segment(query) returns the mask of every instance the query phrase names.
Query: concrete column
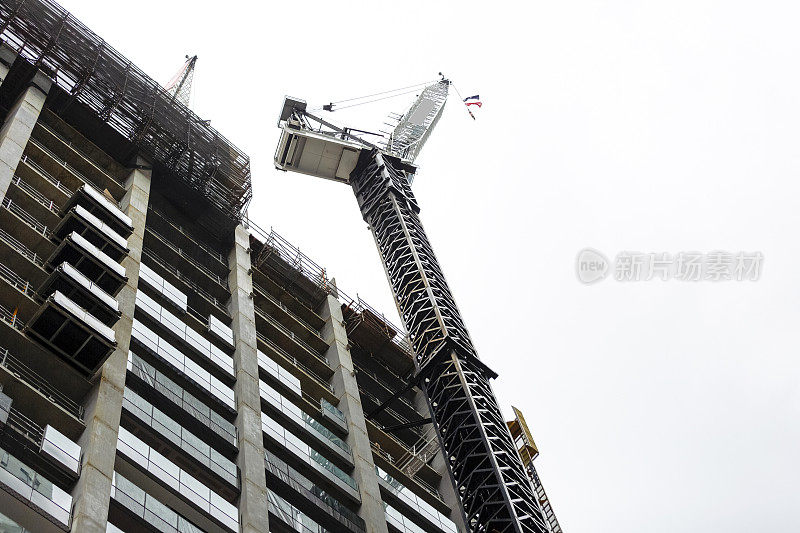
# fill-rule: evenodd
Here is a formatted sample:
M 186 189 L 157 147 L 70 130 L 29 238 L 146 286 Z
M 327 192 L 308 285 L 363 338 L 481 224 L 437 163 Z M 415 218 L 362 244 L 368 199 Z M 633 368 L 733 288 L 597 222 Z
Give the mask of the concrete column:
M 236 227 L 233 247 L 229 256 L 229 286 L 232 297 L 227 307 L 233 319 L 232 325 L 235 341 L 234 364 L 236 373 L 235 396 L 238 415 L 236 422 L 239 450 L 237 462 L 240 471 L 241 492 L 239 504 L 240 529 L 241 533 L 268 533 L 268 506 L 264 451 L 261 421 L 261 411 L 254 304 L 252 297 L 251 263 L 248 231 L 241 225 Z
M 18 54 L 3 43 L 4 44 L 0 44 L 0 87 L 7 76 L 10 69 Z
M 368 434 L 351 355 L 349 349 L 340 300 L 329 294 L 319 313 L 326 322 L 322 332 L 323 336 L 330 345 L 326 357 L 335 372 L 332 378 L 334 389 L 340 396 L 338 407 L 346 415 L 348 428 L 347 444 L 351 447 L 355 466 L 354 477 L 359 486 L 362 501 L 358 514 L 365 521 L 367 533 L 387 533 L 388 530 Z
M 0 130 L 0 200 L 4 198 L 25 148 L 41 111 L 52 82 L 49 78 L 39 70 L 20 96 L 9 112 L 4 124 Z M 7 67 L 0 68 L 0 73 L 4 78 L 8 71 Z M 0 66 L 2 63 L 2 55 L 0 51 Z
M 128 281 L 117 296 L 122 316 L 113 328 L 118 346 L 100 370 L 100 379 L 88 396 L 85 417 L 87 427 L 79 442 L 83 451 L 83 462 L 80 478 L 73 491 L 74 507 L 71 531 L 79 533 L 105 533 L 107 519 L 126 375 L 127 363 L 138 282 L 151 180 L 151 171 L 147 162 L 138 157 L 137 166 L 142 167 L 132 171 L 126 182 L 126 194 L 122 201 L 122 210 L 132 219 L 134 232 L 128 239 L 129 255 L 122 261 Z

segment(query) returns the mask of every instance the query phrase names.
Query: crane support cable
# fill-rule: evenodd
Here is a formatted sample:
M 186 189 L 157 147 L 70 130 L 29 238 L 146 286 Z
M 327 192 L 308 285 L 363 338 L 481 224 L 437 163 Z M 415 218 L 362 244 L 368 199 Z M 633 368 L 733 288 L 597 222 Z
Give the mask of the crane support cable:
M 380 98 L 364 102 L 349 105 L 340 108 L 340 109 L 368 103 L 406 94 L 435 82 L 437 80 L 433 80 L 416 84 L 370 94 L 362 96 L 345 99 L 337 101 L 333 101 L 326 105 L 315 110 L 325 109 L 330 110 L 342 103 L 354 102 L 378 96 L 389 95 L 384 98 Z M 408 91 L 406 92 L 400 92 L 398 91 Z M 392 93 L 399 93 L 397 94 L 390 94 Z

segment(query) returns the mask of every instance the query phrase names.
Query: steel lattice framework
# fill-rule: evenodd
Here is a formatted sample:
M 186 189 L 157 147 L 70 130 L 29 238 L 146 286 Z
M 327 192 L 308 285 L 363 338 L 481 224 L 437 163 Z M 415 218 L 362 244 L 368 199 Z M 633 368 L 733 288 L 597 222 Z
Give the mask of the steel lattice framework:
M 418 215 L 419 207 L 409 185 L 408 176 L 401 161 L 376 150 L 364 150 L 350 179 L 364 219 L 369 225 L 376 241 L 403 321 L 409 334 L 419 366 L 418 374 L 424 378 L 421 385 L 427 396 L 440 441 L 457 491 L 461 499 L 467 525 L 472 532 L 491 533 L 498 532 L 545 533 L 547 528 L 513 441 L 491 388 L 490 379 L 497 377 L 478 357 Z
M 214 129 L 183 105 L 177 103 L 172 95 L 69 13 L 51 0 L 1 0 L 0 5 L 0 41 L 34 66 L 51 74 L 55 82 L 66 94 L 60 103 L 65 109 L 75 102 L 84 105 L 101 120 L 110 126 L 163 172 L 171 174 L 209 200 L 211 204 L 233 220 L 240 220 L 252 196 L 249 158 Z

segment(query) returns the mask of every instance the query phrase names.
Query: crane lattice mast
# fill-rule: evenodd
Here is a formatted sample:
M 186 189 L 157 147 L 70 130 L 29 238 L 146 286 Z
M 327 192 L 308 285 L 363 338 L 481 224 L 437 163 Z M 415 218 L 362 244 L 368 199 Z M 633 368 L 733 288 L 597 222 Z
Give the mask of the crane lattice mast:
M 189 108 L 194 71 L 197 58 L 195 54 L 193 57 L 186 56 L 186 61 L 182 67 L 164 87 L 167 92 L 172 95 L 173 99 L 183 104 L 185 106 Z
M 400 315 L 413 346 L 417 369 L 415 377 L 399 394 L 418 384 L 427 398 L 438 438 L 461 504 L 464 522 L 472 533 L 547 533 L 546 523 L 509 430 L 504 420 L 490 383 L 496 375 L 478 356 L 419 217 L 420 208 L 410 186 L 416 168 L 414 160 L 442 112 L 450 81 L 443 79 L 423 91 L 392 133 L 384 150 L 354 134 L 352 130 L 340 128 L 309 112 L 304 101 L 286 97 L 278 124 L 283 130 L 275 156 L 276 167 L 346 183 L 352 186 L 364 220 L 369 224 L 382 259 Z M 387 406 L 387 402 L 367 416 L 371 417 Z

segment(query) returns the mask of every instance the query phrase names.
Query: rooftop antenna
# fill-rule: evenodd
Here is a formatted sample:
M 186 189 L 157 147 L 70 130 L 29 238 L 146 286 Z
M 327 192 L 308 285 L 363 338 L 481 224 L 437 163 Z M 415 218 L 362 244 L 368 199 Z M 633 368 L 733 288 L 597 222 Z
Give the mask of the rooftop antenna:
M 186 60 L 184 64 L 181 68 L 164 87 L 167 92 L 172 95 L 172 99 L 181 103 L 189 109 L 192 84 L 195 66 L 197 59 L 197 55 L 191 56 L 185 55 Z

